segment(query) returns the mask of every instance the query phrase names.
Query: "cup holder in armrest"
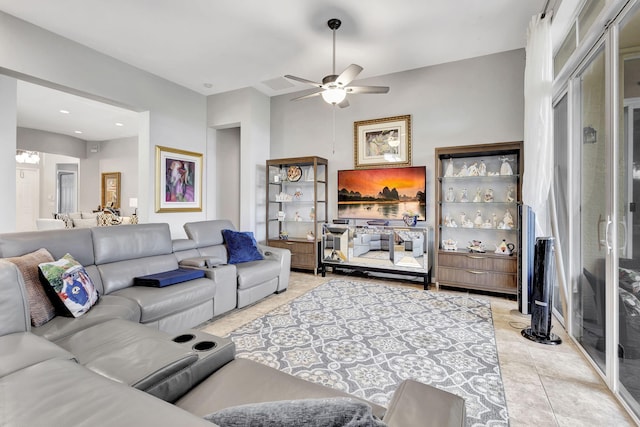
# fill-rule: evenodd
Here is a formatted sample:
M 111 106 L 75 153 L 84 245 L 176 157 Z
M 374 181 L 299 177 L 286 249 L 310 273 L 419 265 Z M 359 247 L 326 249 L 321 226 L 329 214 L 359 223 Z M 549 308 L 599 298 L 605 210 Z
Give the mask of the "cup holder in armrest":
M 183 334 L 178 336 L 177 336 L 174 338 L 173 339 L 174 342 L 179 343 L 179 344 L 188 342 L 196 338 L 194 334 Z
M 192 349 L 196 351 L 207 351 L 212 349 L 216 347 L 216 343 L 212 341 L 201 341 L 193 345 Z

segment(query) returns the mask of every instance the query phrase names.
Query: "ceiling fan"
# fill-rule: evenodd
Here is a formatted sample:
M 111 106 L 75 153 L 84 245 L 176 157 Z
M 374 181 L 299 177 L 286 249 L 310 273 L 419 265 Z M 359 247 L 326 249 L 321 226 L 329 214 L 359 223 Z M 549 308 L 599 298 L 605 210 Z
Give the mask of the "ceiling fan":
M 292 101 L 305 99 L 321 95 L 325 101 L 330 104 L 337 105 L 342 108 L 349 106 L 348 100 L 346 98 L 346 94 L 368 94 L 387 93 L 390 87 L 378 86 L 348 86 L 363 69 L 361 66 L 354 64 L 349 65 L 340 75 L 336 75 L 335 68 L 335 47 L 336 31 L 341 25 L 341 20 L 334 18 L 327 22 L 328 27 L 333 31 L 333 63 L 332 74 L 325 76 L 320 83 L 291 75 L 285 75 L 286 78 L 315 86 L 317 90 L 309 94 L 292 99 Z

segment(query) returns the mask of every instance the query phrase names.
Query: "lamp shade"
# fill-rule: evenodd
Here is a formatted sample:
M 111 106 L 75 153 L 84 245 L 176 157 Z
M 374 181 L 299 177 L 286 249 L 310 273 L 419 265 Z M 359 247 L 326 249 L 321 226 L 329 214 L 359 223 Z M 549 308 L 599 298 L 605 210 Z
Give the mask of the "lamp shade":
M 130 198 L 129 201 L 129 207 L 133 208 L 137 208 L 138 206 L 138 199 L 136 198 Z
M 328 89 L 321 93 L 322 96 L 325 101 L 330 104 L 338 104 L 344 100 L 346 96 L 346 91 L 341 88 L 332 88 Z

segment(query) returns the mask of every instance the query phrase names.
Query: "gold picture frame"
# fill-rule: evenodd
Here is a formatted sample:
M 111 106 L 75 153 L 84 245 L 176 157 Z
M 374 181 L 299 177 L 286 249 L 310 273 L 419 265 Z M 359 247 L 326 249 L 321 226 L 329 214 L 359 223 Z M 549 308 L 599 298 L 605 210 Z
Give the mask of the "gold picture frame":
M 101 207 L 109 207 L 115 209 L 119 209 L 121 204 L 121 172 L 108 172 L 101 174 Z
M 355 168 L 412 166 L 411 133 L 411 115 L 404 115 L 377 119 L 354 122 L 354 162 Z
M 202 212 L 202 184 L 203 154 L 168 147 L 156 146 L 156 197 L 155 212 Z

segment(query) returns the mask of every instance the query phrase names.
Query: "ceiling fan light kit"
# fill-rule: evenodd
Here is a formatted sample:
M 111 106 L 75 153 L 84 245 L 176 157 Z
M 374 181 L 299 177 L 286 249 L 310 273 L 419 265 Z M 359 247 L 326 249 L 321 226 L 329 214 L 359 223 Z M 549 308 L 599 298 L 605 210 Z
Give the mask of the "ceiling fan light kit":
M 343 88 L 335 87 L 337 88 L 332 88 L 322 91 L 321 95 L 325 102 L 332 104 L 340 104 L 346 97 L 346 92 Z
M 333 18 L 327 22 L 328 27 L 333 31 L 333 61 L 332 74 L 325 76 L 320 83 L 291 75 L 285 75 L 286 78 L 311 85 L 317 88 L 315 92 L 292 99 L 294 101 L 305 99 L 321 95 L 325 102 L 343 108 L 349 105 L 346 94 L 364 94 L 387 93 L 390 88 L 382 86 L 348 86 L 358 75 L 363 69 L 361 66 L 354 64 L 349 65 L 339 76 L 335 72 L 335 46 L 336 30 L 340 28 L 341 22 L 339 19 Z

